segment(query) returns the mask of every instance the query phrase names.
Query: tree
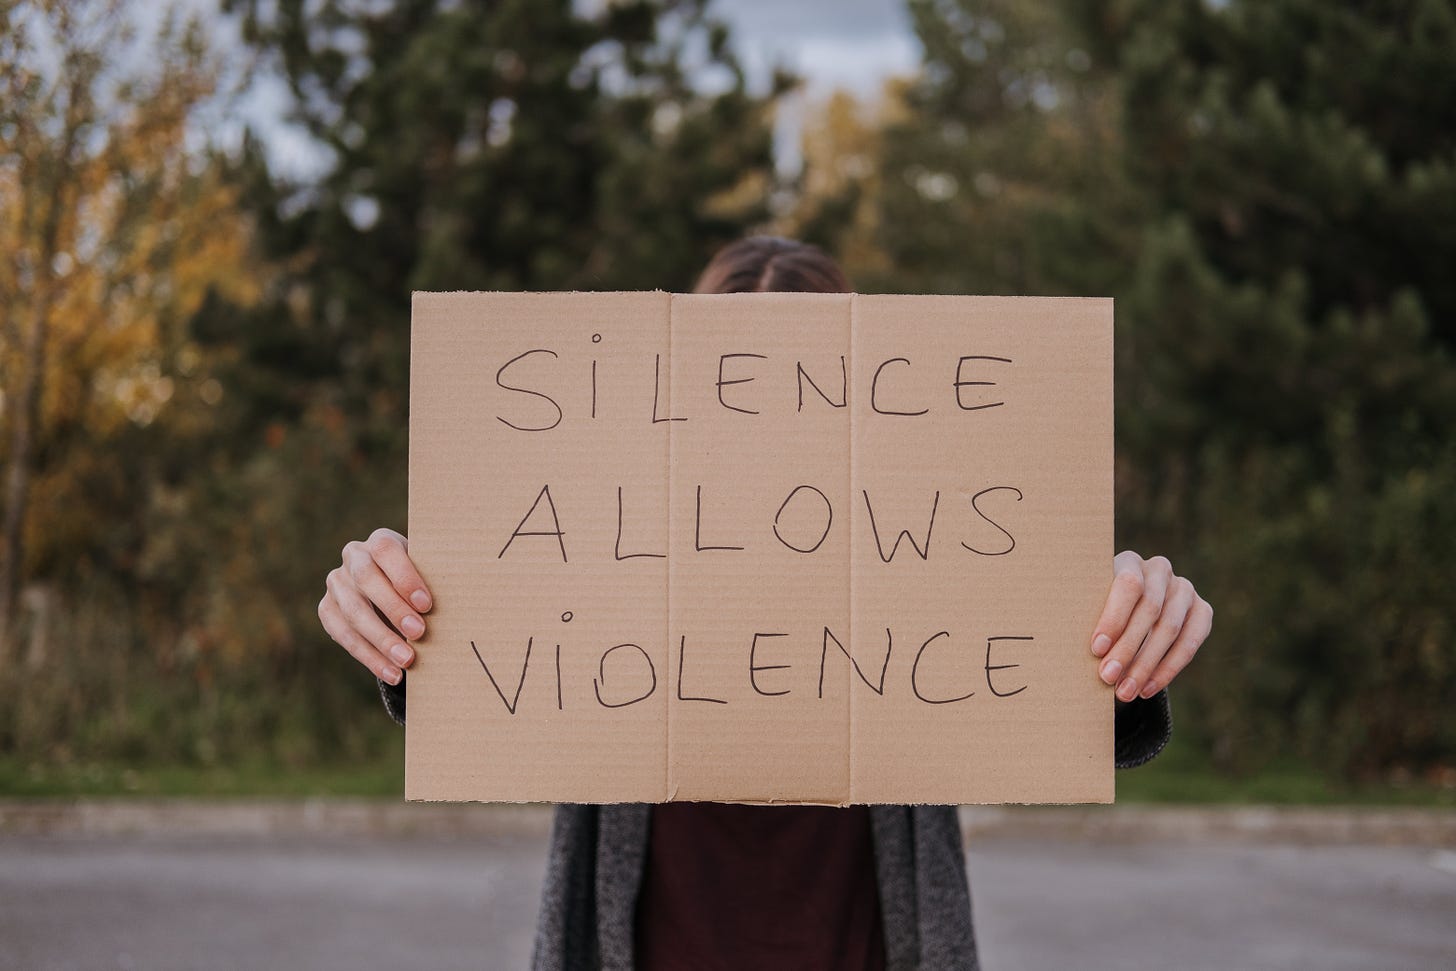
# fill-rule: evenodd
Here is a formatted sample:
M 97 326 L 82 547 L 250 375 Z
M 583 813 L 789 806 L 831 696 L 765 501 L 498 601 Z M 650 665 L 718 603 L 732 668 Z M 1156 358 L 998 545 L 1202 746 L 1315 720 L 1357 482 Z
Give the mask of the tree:
M 198 336 L 235 356 L 225 384 L 239 389 L 223 448 L 228 468 L 262 478 L 276 471 L 278 488 L 244 497 L 255 538 L 239 546 L 237 570 L 254 572 L 287 622 L 264 648 L 299 665 L 326 642 L 304 590 L 318 590 L 343 541 L 403 520 L 409 304 L 412 289 L 686 289 L 712 250 L 767 219 L 773 181 L 771 112 L 790 80 L 780 76 L 765 94 L 751 93 L 722 26 L 707 16 L 703 0 L 649 0 L 601 5 L 596 14 L 569 0 L 521 2 L 261 3 L 232 0 L 246 35 L 294 92 L 293 119 L 317 144 L 324 172 L 301 183 L 269 169 L 260 144 L 251 142 L 238 169 L 260 229 L 261 251 L 281 271 L 256 309 L 240 316 L 218 305 L 197 318 Z M 246 627 L 228 633 L 233 640 L 251 636 Z
M 351 416 L 366 416 L 392 459 L 402 442 L 408 300 L 412 289 L 563 289 L 685 287 L 713 249 L 766 219 L 773 178 L 770 112 L 785 77 L 763 98 L 750 94 L 723 27 L 707 18 L 703 0 L 646 0 L 602 5 L 600 14 L 585 16 L 573 2 L 400 2 L 373 4 L 232 1 L 253 44 L 276 62 L 295 97 L 294 119 L 316 142 L 328 165 L 322 177 L 299 185 L 269 172 L 253 153 L 249 204 L 259 216 L 265 253 L 290 268 L 252 340 L 277 346 L 252 356 L 274 366 L 286 355 L 311 389 L 325 377 L 345 396 L 340 402 Z
M 878 99 L 863 102 L 844 91 L 836 91 L 806 119 L 801 140 L 802 169 L 797 180 L 794 209 L 785 216 L 785 232 L 834 253 L 858 289 L 883 288 L 892 277 L 889 257 L 882 247 L 880 222 L 886 143 L 890 129 L 906 123 L 906 81 L 890 79 Z
M 4 486 L 0 552 L 0 661 L 8 661 L 20 588 L 27 582 L 67 583 L 88 567 L 124 574 L 141 554 L 147 537 L 118 523 L 133 523 L 160 471 L 137 446 L 139 435 L 155 434 L 191 406 L 205 411 L 207 373 L 177 364 L 198 353 L 182 338 L 185 321 L 211 288 L 245 302 L 249 288 L 231 272 L 244 257 L 246 233 L 233 205 L 236 194 L 188 144 L 188 122 L 213 90 L 214 79 L 198 29 L 168 17 L 152 47 L 140 48 L 119 1 L 67 0 L 22 4 L 0 4 L 0 253 L 0 385 L 3 389 Z M 117 66 L 142 49 L 149 55 L 146 68 L 131 72 Z
M 864 153 L 874 158 L 838 192 L 825 193 L 808 184 L 808 206 L 798 219 L 806 232 L 849 257 L 849 269 L 863 288 L 910 292 L 1039 293 L 1106 293 L 1135 245 L 1139 197 L 1126 183 L 1121 166 L 1118 93 L 1115 72 L 1098 56 L 1092 38 L 1057 0 L 913 0 L 907 5 L 925 56 L 917 77 L 887 85 L 878 136 Z M 856 241 L 834 225 L 849 191 L 858 197 L 853 225 L 873 227 L 873 239 Z M 878 253 L 861 265 L 857 252 Z M 805 153 L 812 165 L 820 156 L 811 147 Z
M 1196 681 L 1216 754 L 1247 762 L 1258 749 L 1282 749 L 1356 776 L 1435 768 L 1456 760 L 1456 729 L 1444 713 L 1456 691 L 1456 636 L 1441 579 L 1456 572 L 1450 495 L 1456 490 L 1456 447 L 1447 430 L 1456 408 L 1456 289 L 1448 269 L 1456 244 L 1456 10 L 1451 2 L 1326 4 L 1305 0 L 1102 4 L 1122 22 L 1116 51 L 1124 88 L 1127 169 L 1155 206 L 1130 284 L 1123 364 L 1140 375 L 1121 440 L 1150 470 L 1128 492 L 1142 513 L 1131 530 L 1184 545 L 1223 600 L 1218 624 L 1233 663 Z
M 1118 544 L 1167 553 L 1217 608 L 1216 630 L 1201 661 L 1179 680 L 1180 724 L 1226 769 L 1251 767 L 1291 755 L 1350 777 L 1441 769 L 1456 762 L 1456 725 L 1444 713 L 1456 691 L 1456 638 L 1443 585 L 1456 569 L 1455 444 L 1446 428 L 1456 410 L 1456 286 L 1447 268 L 1456 247 L 1456 11 L 1450 0 L 1329 4 L 1311 0 L 1037 0 L 909 0 L 926 59 L 898 114 L 879 133 L 873 170 L 811 208 L 803 223 L 827 242 L 876 253 L 871 285 L 905 290 L 1109 294 L 1117 298 Z

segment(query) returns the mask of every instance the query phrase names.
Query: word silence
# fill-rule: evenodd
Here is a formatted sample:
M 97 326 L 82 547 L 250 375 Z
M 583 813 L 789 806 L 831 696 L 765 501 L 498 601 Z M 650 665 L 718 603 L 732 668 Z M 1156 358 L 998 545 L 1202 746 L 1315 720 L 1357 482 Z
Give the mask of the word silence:
M 612 415 L 604 411 L 599 416 L 599 361 L 595 356 L 573 368 L 555 365 L 565 355 L 554 348 L 540 347 L 524 351 L 502 364 L 495 374 L 495 387 L 518 396 L 506 414 L 496 414 L 495 419 L 515 431 L 544 432 L 558 428 L 569 416 L 559 397 L 572 381 L 588 381 L 589 405 L 583 413 L 572 415 L 573 420 L 595 420 Z M 793 396 L 782 393 L 752 394 L 742 388 L 725 397 L 725 390 L 734 386 L 766 383 L 762 366 L 748 367 L 742 362 L 770 362 L 770 355 L 752 352 L 734 352 L 717 354 L 716 379 L 709 375 L 718 407 L 742 415 L 782 414 L 805 411 L 806 387 L 811 407 L 849 408 L 849 373 L 846 355 L 838 355 L 837 374 L 815 378 L 801 359 L 793 361 Z M 918 417 L 931 414 L 929 401 L 916 395 L 913 401 L 906 395 L 906 385 L 923 389 L 931 375 L 914 370 L 910 358 L 896 356 L 880 361 L 873 369 L 867 389 L 869 413 L 889 417 Z M 977 411 L 1007 404 L 996 396 L 990 370 L 980 380 L 975 365 L 1012 365 L 1014 361 L 1003 356 L 959 355 L 942 391 L 950 391 L 949 402 L 960 411 Z M 661 352 L 651 357 L 652 390 L 651 407 L 638 403 L 638 420 L 653 424 L 690 421 L 690 417 L 665 411 L 664 375 Z M 537 361 L 538 380 L 515 372 L 532 372 L 530 359 L 540 355 L 551 362 Z M 883 383 L 900 386 L 886 390 L 881 380 L 892 366 L 896 369 Z M 600 343 L 603 335 L 594 332 L 590 341 Z
M 1110 300 L 825 294 L 685 295 L 653 293 L 416 293 L 412 322 L 409 550 L 436 599 L 409 683 L 405 789 L 408 799 L 590 802 L 696 800 L 821 804 L 1111 801 L 1112 704 L 1086 645 L 1108 586 L 1112 548 L 1112 309 Z

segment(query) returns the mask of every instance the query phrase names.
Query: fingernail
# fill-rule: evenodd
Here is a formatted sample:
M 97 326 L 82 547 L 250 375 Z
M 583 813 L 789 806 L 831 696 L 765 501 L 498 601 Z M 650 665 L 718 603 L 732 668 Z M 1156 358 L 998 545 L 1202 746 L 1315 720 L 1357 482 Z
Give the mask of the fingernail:
M 409 647 L 402 643 L 397 643 L 390 648 L 390 656 L 398 663 L 403 666 L 408 664 L 413 657 L 413 653 Z
M 1149 680 L 1145 684 L 1140 693 L 1141 698 L 1149 698 L 1156 694 L 1159 689 L 1159 685 L 1153 680 Z
M 417 639 L 423 635 L 425 629 L 423 623 L 419 618 L 412 616 L 406 616 L 401 622 L 401 630 L 409 639 Z
M 428 611 L 431 605 L 431 601 L 429 596 L 424 590 L 417 590 L 409 596 L 411 602 L 419 611 Z
M 1129 702 L 1135 698 L 1137 694 L 1137 682 L 1133 679 L 1129 678 L 1124 680 L 1118 688 L 1116 693 L 1119 698 L 1125 702 Z
M 1099 634 L 1092 643 L 1091 650 L 1094 655 L 1101 657 L 1106 654 L 1112 643 L 1111 638 L 1105 634 Z
M 382 675 L 384 680 L 390 684 L 397 685 L 402 678 L 402 673 L 397 669 L 391 666 L 387 665 L 383 667 Z
M 1104 682 L 1110 685 L 1115 684 L 1123 669 L 1121 662 L 1114 660 L 1109 660 L 1102 665 L 1100 672 L 1101 677 Z

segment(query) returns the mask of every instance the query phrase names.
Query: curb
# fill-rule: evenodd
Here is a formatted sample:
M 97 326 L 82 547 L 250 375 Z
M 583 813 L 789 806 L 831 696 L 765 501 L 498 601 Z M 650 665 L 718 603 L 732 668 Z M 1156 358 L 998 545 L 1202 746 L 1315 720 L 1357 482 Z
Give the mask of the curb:
M 44 800 L 0 800 L 0 836 L 142 836 L 227 838 L 326 837 L 431 837 L 506 836 L 546 838 L 552 825 L 550 805 L 474 804 L 410 804 L 402 801 L 360 799 L 240 800 L 120 799 Z
M 966 806 L 960 809 L 961 826 L 969 842 L 979 837 L 1051 839 L 1056 838 L 1092 842 L 1205 842 L 1224 841 L 1260 844 L 1422 846 L 1456 846 L 1456 811 L 1445 809 L 1379 807 L 1301 807 L 1255 806 L 1133 806 L 1111 807 Z
M 0 800 L 0 838 L 20 836 L 247 838 L 320 837 L 505 837 L 545 839 L 551 830 L 551 806 L 542 804 L 413 804 L 400 801 L 357 799 L 249 800 L 121 799 L 43 800 Z M 1357 807 L 1207 806 L 965 806 L 958 811 L 966 840 L 1017 838 L 1107 842 L 1182 842 L 1219 841 L 1313 845 L 1456 846 L 1456 811 L 1446 809 Z

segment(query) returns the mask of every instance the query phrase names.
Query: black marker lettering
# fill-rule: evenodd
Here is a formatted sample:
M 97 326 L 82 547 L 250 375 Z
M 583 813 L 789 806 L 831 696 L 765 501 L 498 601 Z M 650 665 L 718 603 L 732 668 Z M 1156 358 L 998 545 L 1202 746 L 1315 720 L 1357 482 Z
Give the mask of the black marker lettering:
M 757 672 L 771 670 L 789 669 L 791 665 L 765 665 L 761 666 L 756 664 L 756 648 L 760 638 L 783 637 L 788 635 L 781 633 L 754 633 L 750 653 L 750 682 L 754 691 L 761 695 L 768 696 L 780 696 L 790 693 L 788 689 L 777 691 L 766 691 L 758 687 L 756 677 Z
M 987 409 L 1004 405 L 1004 400 L 972 405 L 967 405 L 963 397 L 962 389 L 968 387 L 993 387 L 997 383 L 993 381 L 973 381 L 963 380 L 962 370 L 966 361 L 991 361 L 1009 364 L 1013 363 L 1011 359 L 1002 357 L 973 355 L 960 357 L 957 364 L 954 386 L 958 406 L 963 410 L 970 411 Z
M 798 411 L 803 411 L 804 395 L 804 385 L 806 381 L 828 404 L 835 408 L 843 408 L 847 406 L 847 364 L 845 356 L 840 356 L 842 375 L 842 388 L 840 400 L 837 402 L 830 398 L 809 376 L 802 366 L 802 362 L 796 362 L 798 389 Z
M 871 391 L 871 407 L 875 412 L 886 415 L 917 416 L 927 414 L 929 409 L 922 409 L 918 411 L 907 411 L 889 410 L 881 408 L 878 403 L 877 392 L 878 381 L 881 373 L 886 366 L 893 363 L 904 363 L 908 366 L 911 362 L 906 358 L 891 358 L 881 363 L 876 370 L 872 380 Z
M 655 669 L 651 658 L 645 650 L 637 644 L 627 643 L 613 646 L 603 653 L 599 665 L 599 676 L 594 679 L 594 688 L 598 702 L 605 708 L 622 708 L 643 701 L 653 694 L 657 685 Z M 638 651 L 647 664 L 651 679 L 651 684 L 647 691 L 639 696 L 620 703 L 608 703 L 602 697 L 601 688 L 605 681 L 605 666 L 607 658 L 616 651 L 625 648 L 632 648 Z
M 883 696 L 887 669 L 893 645 L 893 639 L 890 629 L 886 627 L 887 645 L 878 684 L 870 682 L 856 660 L 826 625 L 824 632 L 819 679 L 818 698 L 823 698 L 824 673 L 826 664 L 828 647 L 831 640 L 842 654 L 849 660 L 855 672 L 866 685 L 878 695 Z
M 623 525 L 623 489 L 620 485 L 617 489 L 617 530 L 614 548 L 614 558 L 619 561 L 635 558 L 666 558 L 666 554 L 646 553 L 634 553 L 622 554 L 621 549 L 621 544 Z
M 800 553 L 813 553 L 821 546 L 829 534 L 833 520 L 833 509 L 829 499 L 822 491 L 811 485 L 798 485 L 789 493 L 776 514 L 773 525 L 773 533 L 785 547 Z M 793 499 L 801 490 L 809 490 L 818 495 L 823 502 L 825 519 L 822 531 L 819 537 L 809 546 L 798 546 L 786 539 L 780 531 L 780 522 L 785 510 Z
M 563 562 L 568 562 L 566 551 L 564 545 L 564 533 L 561 528 L 555 507 L 547 484 L 543 488 L 498 555 L 498 559 L 502 558 L 518 536 L 555 536 L 558 540 Z M 523 528 L 541 503 L 542 497 L 546 500 L 552 518 L 553 530 L 527 530 Z
M 765 360 L 766 355 L 751 353 L 735 353 L 720 355 L 718 374 L 718 379 L 716 383 L 718 400 L 726 408 L 743 414 L 758 415 L 758 411 L 739 407 L 728 404 L 723 397 L 723 388 L 726 386 L 747 383 L 754 381 L 753 377 L 725 380 L 723 376 L 724 362 L 730 359 L 739 358 L 749 358 Z
M 995 636 L 987 638 L 987 648 L 985 669 L 988 688 L 998 697 L 1009 697 L 1026 690 L 1026 684 L 1010 692 L 998 691 L 991 681 L 991 671 L 1000 670 L 1019 667 L 1019 664 L 1011 664 L 991 665 L 991 653 L 993 642 L 1010 640 L 1015 641 L 1031 641 L 1035 639 L 1030 636 Z
M 474 641 L 470 641 L 471 648 L 481 666 L 510 714 L 515 715 L 529 662 L 533 639 L 529 638 L 521 669 L 521 674 L 512 700 L 508 701 L 503 692 L 480 653 Z
M 654 373 L 654 395 L 652 415 L 652 423 L 659 423 L 677 421 L 686 421 L 686 418 L 678 417 L 670 417 L 658 418 L 658 412 L 661 386 L 660 375 L 660 353 L 655 356 Z
M 515 430 L 530 432 L 538 432 L 553 429 L 561 423 L 563 416 L 562 409 L 556 401 L 544 393 L 503 383 L 502 378 L 506 370 L 517 362 L 530 355 L 541 353 L 557 357 L 556 352 L 546 349 L 532 349 L 521 354 L 502 365 L 496 375 L 496 384 L 503 389 L 541 398 L 550 403 L 556 412 L 556 417 L 550 424 L 539 426 L 529 426 L 517 425 L 498 415 L 496 416 L 498 420 Z
M 923 548 L 917 543 L 908 530 L 901 530 L 888 555 L 884 551 L 875 520 L 873 510 L 867 491 L 862 489 L 879 555 L 883 562 L 890 563 L 898 550 L 901 539 L 906 539 L 922 560 L 928 559 L 929 546 L 933 528 L 936 510 L 938 506 L 939 489 L 935 494 Z
M 683 673 L 686 643 L 686 636 L 682 634 L 680 642 L 677 698 L 681 701 L 694 701 L 727 704 L 727 700 L 707 697 L 683 696 Z
M 925 641 L 917 652 L 912 668 L 911 678 L 912 690 L 918 699 L 929 704 L 948 704 L 965 700 L 973 696 L 974 691 L 958 697 L 939 699 L 932 699 L 922 694 L 918 686 L 918 667 L 922 657 L 928 646 L 939 638 L 950 636 L 948 631 L 942 631 L 933 635 Z
M 984 513 L 979 507 L 977 502 L 981 497 L 993 492 L 1004 490 L 1014 492 L 1018 503 L 1024 496 L 1018 488 L 1007 486 L 999 486 L 985 489 L 972 496 L 971 501 L 973 508 L 978 515 L 1005 536 L 1009 544 L 1004 550 L 992 551 L 977 549 L 964 542 L 960 545 L 972 552 L 988 556 L 998 556 L 1010 553 L 1016 546 L 1015 538 L 1007 530 Z
M 561 667 L 561 646 L 558 642 L 555 647 L 555 661 L 556 687 L 558 710 L 563 710 L 562 684 Z
M 743 546 L 704 546 L 701 541 L 702 507 L 701 497 L 702 485 L 697 485 L 697 500 L 695 526 L 695 547 L 698 552 L 717 550 L 744 550 Z

